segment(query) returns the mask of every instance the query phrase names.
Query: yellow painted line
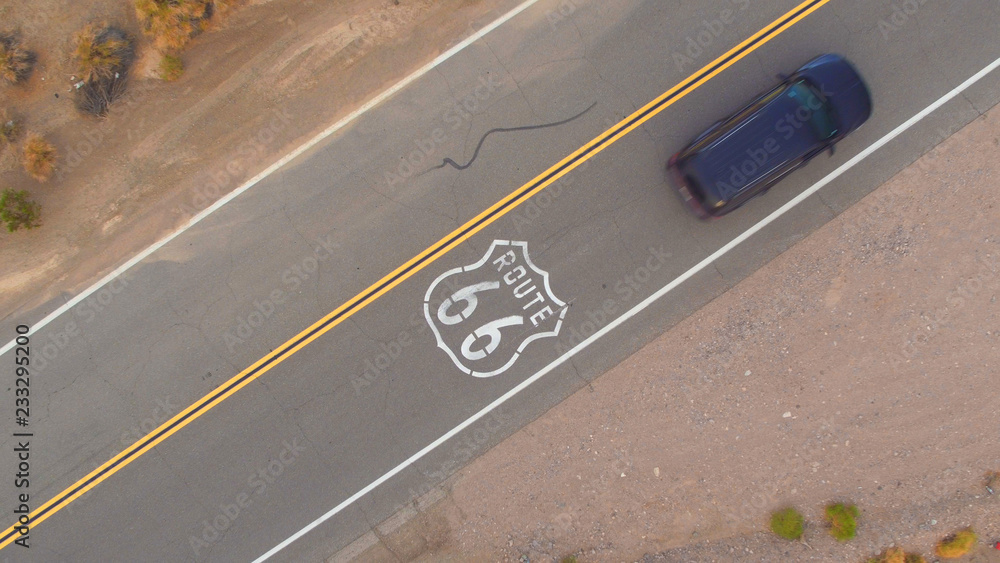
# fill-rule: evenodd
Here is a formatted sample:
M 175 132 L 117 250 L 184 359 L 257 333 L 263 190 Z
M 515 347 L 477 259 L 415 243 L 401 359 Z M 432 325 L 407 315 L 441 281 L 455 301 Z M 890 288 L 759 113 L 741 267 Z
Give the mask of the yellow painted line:
M 295 353 L 433 262 L 543 189 L 653 117 L 830 1 L 826 0 L 807 0 L 799 5 L 641 108 L 475 217 L 300 333 L 176 415 L 31 513 L 30 524 L 32 528 L 87 492 L 155 446 Z M 0 539 L 0 550 L 14 541 L 20 536 L 16 525 L 6 529 Z

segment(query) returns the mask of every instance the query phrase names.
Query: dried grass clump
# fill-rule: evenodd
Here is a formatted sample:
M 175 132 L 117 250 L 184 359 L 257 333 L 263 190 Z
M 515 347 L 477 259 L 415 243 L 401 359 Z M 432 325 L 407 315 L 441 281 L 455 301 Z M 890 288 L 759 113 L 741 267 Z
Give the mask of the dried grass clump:
M 77 61 L 79 77 L 85 81 L 93 81 L 111 78 L 130 63 L 133 53 L 131 41 L 127 37 L 124 32 L 103 24 L 89 24 L 76 34 L 74 56 Z
M 35 61 L 34 54 L 22 47 L 21 43 L 13 34 L 0 34 L 0 79 L 12 85 L 27 79 L 31 72 Z
M 32 177 L 41 182 L 48 180 L 54 170 L 57 153 L 55 147 L 40 135 L 32 134 L 29 137 L 25 145 L 22 163 L 25 169 Z
M 962 557 L 972 550 L 978 540 L 977 534 L 970 528 L 966 528 L 949 535 L 937 543 L 935 551 L 937 555 L 943 558 L 949 559 Z
M 928 563 L 922 555 L 914 553 L 906 553 L 900 548 L 894 547 L 888 549 L 878 556 L 870 559 L 866 563 Z
M 14 143 L 20 135 L 22 128 L 20 123 L 17 119 L 10 115 L 6 109 L 0 109 L 0 150 L 3 150 L 6 146 Z
M 212 0 L 135 0 L 135 9 L 144 33 L 153 38 L 154 47 L 165 52 L 176 52 L 183 48 L 192 37 L 204 29 L 204 25 L 213 13 L 214 6 Z
M 134 58 L 134 42 L 123 30 L 103 23 L 88 25 L 76 34 L 74 54 L 78 65 L 78 74 L 82 82 L 76 90 L 76 105 L 79 110 L 94 115 L 105 115 L 111 103 L 124 94 L 129 70 Z

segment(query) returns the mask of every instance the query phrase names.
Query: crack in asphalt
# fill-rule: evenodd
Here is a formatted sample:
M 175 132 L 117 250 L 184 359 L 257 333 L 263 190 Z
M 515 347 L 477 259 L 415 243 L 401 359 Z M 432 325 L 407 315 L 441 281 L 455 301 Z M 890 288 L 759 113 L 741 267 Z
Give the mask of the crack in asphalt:
M 475 162 L 484 143 L 489 136 L 494 133 L 500 133 L 522 131 L 533 130 L 554 127 L 566 124 L 575 120 L 581 117 L 596 106 L 598 102 L 595 102 L 581 112 L 569 118 L 555 122 L 543 124 L 506 128 L 495 128 L 488 131 L 482 136 L 475 150 L 471 159 L 465 165 L 460 165 L 450 158 L 443 159 L 442 163 L 418 174 L 419 176 L 435 170 L 450 166 L 460 171 L 468 168 Z

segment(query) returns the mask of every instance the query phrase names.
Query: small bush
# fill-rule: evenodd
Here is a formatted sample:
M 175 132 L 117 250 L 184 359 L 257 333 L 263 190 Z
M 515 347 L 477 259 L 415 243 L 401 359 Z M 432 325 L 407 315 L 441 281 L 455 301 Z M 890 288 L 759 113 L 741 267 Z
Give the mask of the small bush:
M 777 535 L 783 538 L 791 540 L 796 540 L 800 539 L 804 531 L 804 518 L 798 511 L 790 507 L 773 513 L 770 522 L 770 529 Z
M 975 545 L 978 539 L 976 533 L 970 528 L 968 528 L 954 533 L 939 541 L 935 550 L 937 555 L 944 558 L 958 558 L 968 553 Z
M 24 80 L 30 75 L 35 59 L 34 55 L 29 51 L 23 48 L 20 43 L 13 35 L 5 34 L 0 34 L 0 78 L 9 84 L 15 84 Z
M 57 153 L 54 146 L 39 135 L 30 135 L 26 143 L 24 149 L 23 161 L 22 162 L 25 169 L 32 177 L 41 182 L 46 181 L 51 175 L 54 169 Z
M 888 549 L 877 557 L 869 559 L 866 563 L 927 563 L 925 558 L 919 554 L 911 553 L 906 553 L 900 548 L 894 547 Z
M 213 12 L 213 2 L 209 0 L 135 0 L 135 9 L 144 33 L 152 37 L 154 45 L 161 51 L 177 51 L 184 47 L 191 38 L 203 29 L 203 23 L 209 19 Z
M 39 226 L 40 205 L 28 199 L 28 192 L 24 190 L 16 191 L 9 188 L 0 193 L 0 222 L 4 223 L 8 232 L 14 232 L 21 228 L 30 229 Z
M 574 555 L 570 555 L 563 557 L 560 561 L 560 563 L 578 563 L 578 558 Z
M 0 110 L 0 151 L 7 145 L 14 143 L 20 135 L 21 131 L 21 127 L 20 122 L 8 114 L 7 110 Z
M 825 509 L 825 513 L 830 533 L 833 537 L 839 541 L 847 541 L 855 537 L 857 524 L 856 519 L 859 515 L 859 511 L 855 505 L 847 505 L 839 503 L 828 505 Z
M 163 54 L 159 64 L 159 74 L 162 79 L 169 81 L 177 80 L 184 71 L 183 62 L 180 57 L 167 54 Z
M 128 70 L 134 58 L 134 47 L 132 39 L 122 30 L 102 24 L 89 24 L 76 34 L 74 54 L 78 65 L 78 72 L 83 83 L 76 89 L 76 105 L 81 111 L 95 115 L 104 115 L 111 104 L 124 93 L 127 80 Z

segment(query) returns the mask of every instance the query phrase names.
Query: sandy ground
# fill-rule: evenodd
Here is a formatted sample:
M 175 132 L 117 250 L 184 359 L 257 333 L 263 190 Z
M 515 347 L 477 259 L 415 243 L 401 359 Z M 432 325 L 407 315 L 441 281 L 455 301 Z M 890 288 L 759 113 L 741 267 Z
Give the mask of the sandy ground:
M 372 97 L 512 7 L 517 0 L 247 0 L 193 40 L 182 56 L 186 69 L 181 79 L 170 83 L 151 77 L 159 56 L 149 48 L 127 0 L 96 0 L 78 3 L 67 0 L 0 0 L 1 28 L 18 30 L 27 47 L 38 54 L 38 64 L 26 85 L 0 88 L 0 103 L 22 119 L 26 130 L 43 134 L 58 147 L 59 157 L 54 177 L 42 185 L 26 175 L 10 149 L 0 153 L 3 188 L 27 189 L 42 206 L 42 228 L 0 235 L 0 320 L 78 291 L 189 220 L 192 216 Z M 74 110 L 70 93 L 72 34 L 91 21 L 107 21 L 128 30 L 138 41 L 137 61 L 127 95 L 114 105 L 107 119 L 86 118 Z
M 961 561 L 1000 561 L 991 544 L 1000 539 L 1000 495 L 987 494 L 983 475 L 1000 467 L 1000 172 L 1000 111 L 995 109 L 937 147 L 859 203 L 606 374 L 451 477 L 444 486 L 385 523 L 331 560 L 386 561 L 558 561 L 571 553 L 583 561 L 829 561 L 860 562 L 894 544 L 933 558 L 934 543 L 950 532 L 970 525 L 981 534 L 979 549 Z M 862 511 L 857 539 L 840 545 L 823 528 L 822 507 L 833 500 L 855 502 Z M 765 532 L 769 512 L 787 505 L 797 506 L 807 518 L 805 542 L 789 542 Z

